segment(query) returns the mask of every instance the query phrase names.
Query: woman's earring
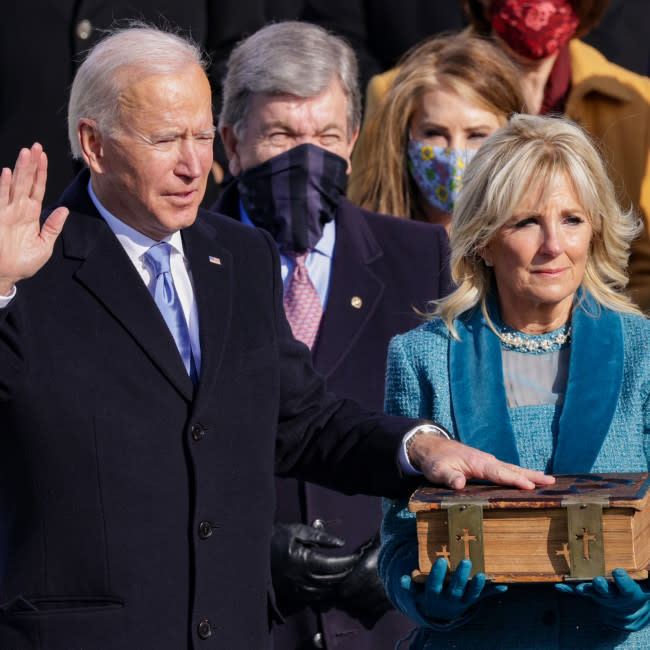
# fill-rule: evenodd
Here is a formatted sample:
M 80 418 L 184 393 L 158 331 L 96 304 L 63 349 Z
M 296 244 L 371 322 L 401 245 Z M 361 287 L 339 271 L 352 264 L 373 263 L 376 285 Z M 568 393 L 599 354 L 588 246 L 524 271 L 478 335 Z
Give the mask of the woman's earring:
M 491 261 L 487 258 L 487 248 L 488 247 L 484 246 L 476 250 L 476 255 L 483 261 L 487 268 L 488 267 L 492 267 L 493 265 Z

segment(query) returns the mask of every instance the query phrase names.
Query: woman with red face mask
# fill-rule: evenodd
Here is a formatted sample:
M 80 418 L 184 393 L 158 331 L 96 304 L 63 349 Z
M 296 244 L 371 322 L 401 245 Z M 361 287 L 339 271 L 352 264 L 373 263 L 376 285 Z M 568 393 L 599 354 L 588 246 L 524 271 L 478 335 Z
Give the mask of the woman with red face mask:
M 483 36 L 493 37 L 518 65 L 522 73 L 521 80 L 526 96 L 529 112 L 536 114 L 565 113 L 568 108 L 576 110 L 577 93 L 587 77 L 599 74 L 606 78 L 634 85 L 635 80 L 628 77 L 629 72 L 608 62 L 596 51 L 578 40 L 585 35 L 600 21 L 608 6 L 610 0 L 463 0 L 465 11 L 471 24 L 471 30 Z M 607 95 L 614 95 L 606 82 L 600 87 L 596 82 L 592 90 Z M 632 75 L 642 85 L 649 80 L 638 75 Z
M 633 298 L 644 310 L 650 309 L 650 133 L 650 79 L 611 63 L 595 49 L 579 40 L 598 24 L 609 4 L 609 0 L 463 0 L 464 9 L 470 22 L 469 32 L 494 39 L 519 67 L 521 84 L 528 112 L 536 114 L 563 114 L 578 122 L 599 144 L 618 192 L 618 199 L 625 206 L 633 206 L 646 225 L 645 232 L 633 244 L 629 268 L 630 280 L 628 287 Z M 392 86 L 398 70 L 394 69 L 372 79 L 368 87 L 365 121 L 373 114 Z

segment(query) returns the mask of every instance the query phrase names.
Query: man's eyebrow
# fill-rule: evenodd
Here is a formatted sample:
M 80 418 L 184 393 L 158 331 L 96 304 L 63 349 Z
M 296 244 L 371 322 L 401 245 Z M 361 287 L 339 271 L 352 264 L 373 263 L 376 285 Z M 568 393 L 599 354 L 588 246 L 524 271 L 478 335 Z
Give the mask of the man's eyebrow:
M 212 136 L 216 135 L 217 128 L 213 125 L 207 129 L 194 133 L 194 135 L 199 136 L 211 135 Z
M 154 140 L 162 138 L 171 138 L 182 137 L 188 133 L 188 130 L 171 127 L 170 128 L 157 131 L 145 136 L 149 140 Z M 215 125 L 197 132 L 192 131 L 191 134 L 193 137 L 210 135 L 211 136 L 215 136 L 217 130 Z
M 264 125 L 264 132 L 274 129 L 278 128 L 294 132 L 294 129 L 285 121 L 275 119 L 269 122 Z
M 345 131 L 345 128 L 343 127 L 339 124 L 334 122 L 330 122 L 322 127 L 319 131 L 321 134 L 331 130 L 335 130 L 343 132 Z

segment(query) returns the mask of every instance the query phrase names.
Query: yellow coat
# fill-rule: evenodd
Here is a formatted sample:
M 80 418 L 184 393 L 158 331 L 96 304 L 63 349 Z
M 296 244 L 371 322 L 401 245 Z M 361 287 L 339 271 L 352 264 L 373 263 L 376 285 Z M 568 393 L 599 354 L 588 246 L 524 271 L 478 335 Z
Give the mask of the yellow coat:
M 618 191 L 623 206 L 633 205 L 643 219 L 645 226 L 644 233 L 633 244 L 629 269 L 631 294 L 644 310 L 650 310 L 650 190 L 650 78 L 627 70 L 610 62 L 594 48 L 574 38 L 570 43 L 571 77 L 571 90 L 566 106 L 566 115 L 584 127 L 598 143 L 602 143 L 601 152 L 607 162 L 610 175 Z M 365 119 L 374 113 L 391 86 L 399 70 L 395 68 L 371 78 L 368 86 Z

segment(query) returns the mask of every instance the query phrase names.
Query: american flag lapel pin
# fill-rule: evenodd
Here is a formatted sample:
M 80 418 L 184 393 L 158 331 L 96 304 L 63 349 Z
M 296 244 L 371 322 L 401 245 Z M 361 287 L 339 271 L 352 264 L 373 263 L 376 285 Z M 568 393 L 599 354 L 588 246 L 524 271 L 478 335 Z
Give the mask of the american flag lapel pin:
M 213 256 L 209 256 L 209 262 L 216 265 L 221 265 L 221 259 L 218 257 Z

